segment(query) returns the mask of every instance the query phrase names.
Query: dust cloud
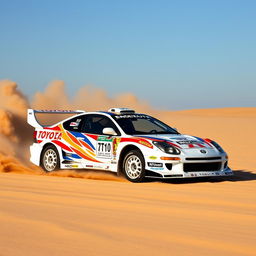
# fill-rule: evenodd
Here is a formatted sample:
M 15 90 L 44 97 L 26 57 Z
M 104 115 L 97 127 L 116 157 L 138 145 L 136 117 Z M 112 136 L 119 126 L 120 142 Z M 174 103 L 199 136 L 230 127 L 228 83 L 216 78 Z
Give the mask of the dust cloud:
M 94 88 L 88 86 L 80 88 L 72 99 L 68 96 L 65 90 L 65 85 L 63 81 L 53 81 L 46 87 L 44 91 L 35 93 L 30 101 L 18 87 L 17 83 L 9 80 L 0 80 L 0 145 L 0 172 L 7 172 L 57 176 L 79 178 L 110 180 L 117 180 L 121 181 L 122 179 L 111 174 L 99 172 L 87 172 L 65 171 L 60 171 L 50 174 L 46 174 L 39 168 L 30 164 L 29 159 L 29 145 L 32 144 L 33 131 L 33 127 L 27 124 L 27 108 L 40 109 L 79 109 L 87 111 L 98 110 L 106 110 L 112 107 L 127 107 L 134 108 L 139 112 L 151 112 L 153 111 L 148 104 L 140 100 L 132 94 L 128 93 L 111 98 L 107 94 L 104 90 Z M 52 124 L 64 117 L 59 117 L 52 115 L 40 115 L 39 120 L 47 123 Z

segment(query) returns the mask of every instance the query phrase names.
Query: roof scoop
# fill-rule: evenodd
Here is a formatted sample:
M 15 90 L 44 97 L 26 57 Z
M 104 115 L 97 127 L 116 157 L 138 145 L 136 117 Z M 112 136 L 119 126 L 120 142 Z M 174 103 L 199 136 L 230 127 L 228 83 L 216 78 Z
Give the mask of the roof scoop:
M 136 111 L 128 108 L 111 108 L 107 111 L 110 112 L 118 114 L 134 114 L 135 112 Z

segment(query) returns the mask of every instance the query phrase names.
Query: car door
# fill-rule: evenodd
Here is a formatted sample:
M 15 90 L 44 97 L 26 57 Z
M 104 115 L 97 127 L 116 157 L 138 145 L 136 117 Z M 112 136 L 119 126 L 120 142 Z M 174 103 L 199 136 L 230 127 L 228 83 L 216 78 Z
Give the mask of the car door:
M 63 125 L 64 130 L 63 131 L 62 137 L 63 141 L 67 147 L 68 148 L 62 148 L 63 153 L 63 157 L 66 163 L 76 163 L 83 164 L 84 162 L 84 156 L 86 153 L 83 146 L 83 142 L 82 142 L 84 139 L 81 133 L 81 128 L 83 123 L 84 115 L 79 115 L 64 122 Z
M 85 159 L 86 168 L 90 168 L 91 166 L 96 169 L 109 169 L 112 161 L 115 155 L 115 151 L 114 144 L 116 137 L 120 136 L 120 132 L 112 120 L 108 117 L 104 115 L 98 114 L 86 114 L 83 119 L 83 123 L 81 129 L 81 135 L 87 138 L 87 144 L 89 140 L 90 144 L 93 149 L 94 157 L 94 161 L 88 161 L 88 159 Z M 103 129 L 107 127 L 113 128 L 116 132 L 118 136 L 111 136 L 103 134 Z

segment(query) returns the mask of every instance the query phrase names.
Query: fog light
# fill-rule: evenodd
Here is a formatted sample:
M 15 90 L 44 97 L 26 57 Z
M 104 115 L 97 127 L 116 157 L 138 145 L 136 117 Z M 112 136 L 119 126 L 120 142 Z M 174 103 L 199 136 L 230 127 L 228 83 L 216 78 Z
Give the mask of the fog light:
M 168 170 L 172 170 L 172 164 L 170 163 L 166 163 L 165 165 Z

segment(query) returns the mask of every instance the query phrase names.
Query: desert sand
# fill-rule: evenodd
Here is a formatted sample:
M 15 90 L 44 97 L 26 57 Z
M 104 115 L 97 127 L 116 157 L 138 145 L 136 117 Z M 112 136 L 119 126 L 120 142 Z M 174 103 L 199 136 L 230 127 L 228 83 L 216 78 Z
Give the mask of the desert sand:
M 256 141 L 255 137 L 256 125 L 256 108 L 239 108 L 178 111 L 156 111 L 132 101 L 135 107 L 145 108 L 145 112 L 152 114 L 184 133 L 216 140 L 229 153 L 229 164 L 236 176 L 223 179 L 199 179 L 162 181 L 152 180 L 139 184 L 134 184 L 109 173 L 67 171 L 46 175 L 39 169 L 27 163 L 28 156 L 27 147 L 32 142 L 31 129 L 22 125 L 26 121 L 21 107 L 35 106 L 36 102 L 30 103 L 17 91 L 15 86 L 5 82 L 2 88 L 2 102 L 8 102 L 1 107 L 0 118 L 1 122 L 0 137 L 1 146 L 0 153 L 0 256 L 37 255 L 204 255 L 256 255 Z M 13 98 L 19 106 L 20 112 L 12 105 L 8 105 Z

